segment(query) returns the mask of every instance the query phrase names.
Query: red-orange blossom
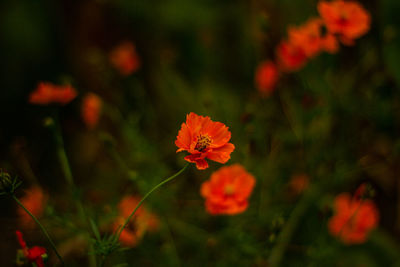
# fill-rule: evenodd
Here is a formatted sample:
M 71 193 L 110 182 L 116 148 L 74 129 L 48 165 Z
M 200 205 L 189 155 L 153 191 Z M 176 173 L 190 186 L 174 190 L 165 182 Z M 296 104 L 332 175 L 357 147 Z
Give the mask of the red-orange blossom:
M 235 147 L 232 143 L 229 143 L 231 136 L 231 134 L 227 127 L 221 122 L 214 122 L 207 116 L 201 116 L 193 113 L 187 114 L 186 123 L 182 123 L 182 124 L 175 143 L 179 148 L 177 152 L 187 150 L 191 155 L 185 156 L 185 160 L 189 162 L 196 163 L 196 167 L 201 170 L 208 168 L 208 164 L 206 158 L 221 163 L 225 163 L 230 159 L 230 155 Z

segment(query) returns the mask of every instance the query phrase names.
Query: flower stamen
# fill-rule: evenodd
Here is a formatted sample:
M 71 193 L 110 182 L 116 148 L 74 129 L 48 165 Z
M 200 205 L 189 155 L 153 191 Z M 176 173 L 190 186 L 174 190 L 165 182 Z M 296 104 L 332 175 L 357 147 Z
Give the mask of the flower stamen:
M 204 135 L 200 134 L 197 139 L 197 142 L 195 148 L 197 151 L 201 152 L 208 148 L 211 143 L 211 139 L 208 135 Z

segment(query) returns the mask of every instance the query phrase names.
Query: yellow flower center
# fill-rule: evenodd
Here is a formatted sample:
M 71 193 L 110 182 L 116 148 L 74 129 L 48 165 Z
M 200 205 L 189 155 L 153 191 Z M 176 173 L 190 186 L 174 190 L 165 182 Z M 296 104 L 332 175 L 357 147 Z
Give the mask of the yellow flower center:
M 200 134 L 197 139 L 197 143 L 196 144 L 195 149 L 200 152 L 204 151 L 211 143 L 211 139 L 208 135 L 204 135 Z
M 225 185 L 224 191 L 226 195 L 232 195 L 234 193 L 234 189 L 233 185 L 227 185 L 226 187 Z

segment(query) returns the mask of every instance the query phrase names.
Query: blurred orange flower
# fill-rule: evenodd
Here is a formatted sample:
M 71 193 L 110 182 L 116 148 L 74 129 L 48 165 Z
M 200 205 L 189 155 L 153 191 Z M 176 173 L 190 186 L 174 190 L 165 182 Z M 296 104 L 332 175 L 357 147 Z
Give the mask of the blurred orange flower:
M 342 193 L 335 198 L 335 215 L 328 221 L 328 226 L 330 233 L 340 239 L 344 244 L 359 244 L 365 242 L 369 233 L 372 229 L 376 228 L 379 220 L 379 212 L 373 201 L 358 199 L 353 197 L 347 193 Z
M 346 2 L 342 0 L 337 0 L 330 2 L 322 1 L 318 3 L 318 10 L 327 28 L 330 33 L 338 35 L 342 43 L 346 45 L 351 45 L 355 42 L 353 41 L 366 33 L 370 28 L 370 22 L 371 20 L 370 15 L 358 2 L 354 2 L 350 1 Z
M 126 76 L 131 74 L 140 68 L 140 61 L 135 48 L 134 44 L 130 42 L 123 42 L 114 48 L 110 53 L 109 58 L 112 65 L 119 71 L 121 75 L 125 75 Z
M 192 155 L 185 156 L 185 160 L 189 162 L 196 163 L 196 167 L 201 170 L 209 167 L 206 158 L 220 163 L 225 163 L 230 159 L 230 155 L 235 147 L 232 143 L 229 143 L 231 136 L 231 134 L 227 127 L 221 122 L 213 122 L 207 115 L 206 117 L 200 116 L 192 112 L 186 116 L 186 123 L 182 123 L 181 128 L 176 139 L 175 144 L 180 148 L 176 151 L 178 152 L 186 150 Z
M 61 86 L 55 85 L 51 83 L 47 82 L 40 82 L 37 87 L 35 91 L 30 94 L 29 101 L 31 104 L 46 105 L 54 103 L 58 103 L 59 104 L 64 105 L 72 101 L 77 95 L 77 93 L 75 89 L 69 85 Z
M 33 186 L 26 191 L 24 196 L 20 200 L 23 205 L 36 217 L 40 217 L 43 213 L 48 199 L 47 195 L 45 195 L 42 189 L 38 186 Z M 35 224 L 32 218 L 20 207 L 18 207 L 17 213 L 19 216 L 19 221 L 22 226 L 26 228 L 35 226 Z
M 248 206 L 248 199 L 252 191 L 255 184 L 255 178 L 250 174 L 239 164 L 229 166 L 220 168 L 220 169 L 212 174 L 210 180 L 203 183 L 201 187 L 201 194 L 206 200 L 205 205 L 208 212 L 215 215 L 220 214 L 234 215 L 242 212 L 246 210 Z
M 300 45 L 286 41 L 282 41 L 277 48 L 277 55 L 279 68 L 281 71 L 288 72 L 296 71 L 302 68 L 305 64 L 307 60 L 307 56 L 305 51 Z
M 297 174 L 292 176 L 290 181 L 289 184 L 290 189 L 296 194 L 300 194 L 308 187 L 309 183 L 309 179 L 308 175 L 304 174 Z
M 91 129 L 95 127 L 97 124 L 99 120 L 102 106 L 102 102 L 101 98 L 97 95 L 93 93 L 88 93 L 84 98 L 82 104 L 82 106 L 81 110 L 82 118 L 86 126 Z
M 132 218 L 122 232 L 119 239 L 122 245 L 129 247 L 134 247 L 143 237 L 147 230 L 154 231 L 158 229 L 159 225 L 159 221 L 157 217 L 153 214 L 149 212 L 141 205 Z M 123 225 L 125 221 L 138 204 L 140 200 L 139 198 L 132 196 L 126 196 L 119 202 L 118 207 L 119 215 L 115 221 L 113 225 L 115 231 L 121 226 Z
M 326 51 L 332 53 L 336 52 L 338 49 L 338 45 L 335 37 L 331 34 L 322 35 L 322 31 L 323 21 L 319 18 L 311 18 L 304 24 L 300 26 L 296 27 L 293 26 L 289 28 L 288 33 L 290 42 L 298 46 L 303 50 L 307 57 L 311 58 L 317 55 L 322 51 Z
M 260 63 L 256 70 L 255 77 L 255 83 L 256 87 L 262 95 L 267 96 L 271 94 L 274 90 L 278 79 L 279 77 L 279 73 L 277 68 L 274 62 L 270 61 L 265 61 Z

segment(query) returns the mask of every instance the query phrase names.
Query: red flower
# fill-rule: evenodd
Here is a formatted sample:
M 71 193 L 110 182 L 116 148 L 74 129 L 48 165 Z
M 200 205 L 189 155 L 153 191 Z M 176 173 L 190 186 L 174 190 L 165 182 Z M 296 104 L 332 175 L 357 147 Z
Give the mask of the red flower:
M 33 248 L 28 248 L 25 241 L 24 242 L 23 236 L 21 232 L 17 230 L 16 233 L 18 241 L 22 249 L 22 251 L 26 259 L 31 263 L 35 263 L 37 267 L 44 267 L 44 263 L 43 259 L 47 257 L 45 248 L 37 246 L 31 247 Z
M 266 96 L 271 94 L 274 90 L 279 76 L 279 73 L 277 68 L 274 62 L 270 61 L 263 61 L 265 62 L 261 62 L 257 68 L 255 76 L 255 83 L 256 87 L 262 94 Z
M 357 244 L 365 242 L 370 231 L 378 226 L 379 212 L 374 203 L 369 200 L 361 200 L 353 197 L 347 193 L 342 193 L 335 198 L 335 214 L 329 221 L 328 226 L 330 233 L 338 238 L 346 244 Z
M 136 246 L 138 242 L 142 239 L 147 230 L 154 231 L 158 229 L 159 225 L 159 221 L 157 217 L 153 214 L 149 212 L 141 205 L 137 211 L 136 211 L 134 216 L 129 222 L 122 232 L 120 236 L 119 240 L 123 245 L 128 247 L 132 247 Z M 133 196 L 126 196 L 119 202 L 118 207 L 119 215 L 115 221 L 113 226 L 116 231 L 125 221 L 141 200 Z
M 279 66 L 280 70 L 287 72 L 297 71 L 298 70 L 302 68 L 305 64 L 307 60 L 307 56 L 306 53 L 303 48 L 299 45 L 287 41 L 283 41 L 278 45 L 277 50 L 277 54 Z
M 111 63 L 120 73 L 122 75 L 126 76 L 131 74 L 137 70 L 140 66 L 140 61 L 138 56 L 136 52 L 135 45 L 130 42 L 123 42 L 116 47 L 112 50 L 109 57 Z
M 37 87 L 36 90 L 31 93 L 29 98 L 29 102 L 33 104 L 44 105 L 55 103 L 59 104 L 64 105 L 72 101 L 77 95 L 76 90 L 69 85 L 62 86 L 58 86 L 51 83 L 45 82 L 40 82 Z
M 93 129 L 97 124 L 99 120 L 102 106 L 102 102 L 99 96 L 93 93 L 88 93 L 84 98 L 82 104 L 81 115 L 82 113 L 82 118 L 84 122 L 88 128 Z
M 248 199 L 252 191 L 255 184 L 255 178 L 250 174 L 239 164 L 229 166 L 220 168 L 220 169 L 212 174 L 210 180 L 203 183 L 201 187 L 201 194 L 206 200 L 205 205 L 207 211 L 211 214 L 221 214 L 234 215 L 242 212 L 246 210 L 248 206 Z
M 181 128 L 176 139 L 175 144 L 180 148 L 176 151 L 178 152 L 186 150 L 192 155 L 185 156 L 185 160 L 189 162 L 196 163 L 196 167 L 201 170 L 209 167 L 206 158 L 220 163 L 225 163 L 230 159 L 230 155 L 235 148 L 233 144 L 229 142 L 231 134 L 227 127 L 222 123 L 218 122 L 214 122 L 208 117 L 199 116 L 192 112 L 186 116 L 186 123 L 182 123 Z
M 324 21 L 327 28 L 330 33 L 339 35 L 340 39 L 344 45 L 351 45 L 355 42 L 353 41 L 366 33 L 370 28 L 370 22 L 371 20 L 370 15 L 359 3 L 350 1 L 346 2 L 342 0 L 338 0 L 330 2 L 322 1 L 318 3 L 318 10 L 321 16 Z
M 21 202 L 35 217 L 39 217 L 43 214 L 44 208 L 47 202 L 47 195 L 44 194 L 42 189 L 38 186 L 34 186 L 26 191 L 25 195 L 21 198 Z M 31 218 L 20 206 L 17 211 L 21 225 L 26 228 L 29 227 L 33 227 L 35 224 L 32 218 Z

